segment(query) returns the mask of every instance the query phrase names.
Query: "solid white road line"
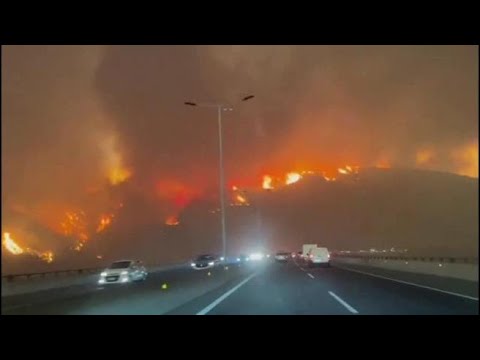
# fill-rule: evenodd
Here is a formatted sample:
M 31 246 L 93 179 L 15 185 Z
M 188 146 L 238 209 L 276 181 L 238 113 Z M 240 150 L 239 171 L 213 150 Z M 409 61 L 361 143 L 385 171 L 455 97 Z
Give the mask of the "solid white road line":
M 312 274 L 308 273 L 306 274 L 311 277 L 313 280 L 314 278 L 314 276 Z
M 352 313 L 357 314 L 358 314 L 358 311 L 352 307 L 347 303 L 339 297 L 334 293 L 332 291 L 328 291 L 329 294 L 333 297 L 346 308 Z
M 257 275 L 257 273 L 253 273 L 237 285 L 225 293 L 210 304 L 196 314 L 197 315 L 205 315 L 215 308 L 215 307 L 241 287 L 255 276 Z
M 452 295 L 472 300 L 477 301 L 480 299 L 474 297 L 457 293 L 444 290 L 427 286 L 409 282 L 395 279 L 386 277 L 383 276 L 370 273 L 357 270 L 349 269 L 350 268 L 340 267 L 336 266 L 337 268 L 345 270 L 359 273 L 367 275 L 392 281 L 400 283 L 418 287 L 427 289 Z

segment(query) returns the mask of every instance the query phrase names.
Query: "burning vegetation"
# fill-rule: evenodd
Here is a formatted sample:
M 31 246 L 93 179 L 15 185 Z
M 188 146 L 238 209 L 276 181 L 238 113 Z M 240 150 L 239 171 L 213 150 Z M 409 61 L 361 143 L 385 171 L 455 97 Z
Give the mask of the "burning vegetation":
M 15 240 L 11 238 L 11 234 L 8 232 L 4 232 L 3 236 L 2 245 L 10 254 L 15 255 L 28 255 L 33 256 L 47 263 L 52 263 L 54 260 L 54 255 L 52 251 L 46 251 L 42 252 L 32 249 L 28 247 L 23 247 L 18 244 Z

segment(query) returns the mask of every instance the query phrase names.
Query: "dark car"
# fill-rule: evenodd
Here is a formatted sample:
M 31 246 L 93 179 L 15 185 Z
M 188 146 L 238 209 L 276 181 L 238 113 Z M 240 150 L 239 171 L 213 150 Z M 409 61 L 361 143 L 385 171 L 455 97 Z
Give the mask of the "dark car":
M 191 267 L 197 270 L 209 269 L 219 264 L 221 261 L 219 257 L 215 255 L 209 254 L 204 254 L 206 255 L 201 255 L 196 258 L 191 264 Z

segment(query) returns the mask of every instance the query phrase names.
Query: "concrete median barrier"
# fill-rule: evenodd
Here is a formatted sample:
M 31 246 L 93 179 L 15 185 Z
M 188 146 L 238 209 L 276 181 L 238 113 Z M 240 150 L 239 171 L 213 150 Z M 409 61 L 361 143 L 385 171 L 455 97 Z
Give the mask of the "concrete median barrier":
M 361 266 L 374 267 L 393 270 L 423 274 L 436 275 L 436 276 L 454 278 L 478 282 L 478 259 L 461 258 L 423 257 L 374 257 L 360 256 L 356 257 L 336 256 L 332 260 L 332 264 L 349 264 Z

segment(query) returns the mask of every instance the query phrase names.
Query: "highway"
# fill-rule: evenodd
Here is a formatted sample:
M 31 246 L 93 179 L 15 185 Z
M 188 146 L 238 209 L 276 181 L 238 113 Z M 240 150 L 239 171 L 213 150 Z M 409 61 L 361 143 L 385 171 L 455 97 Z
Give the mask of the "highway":
M 385 271 L 372 273 L 368 270 L 351 267 L 309 268 L 293 261 L 278 263 L 270 261 L 231 266 L 199 271 L 185 268 L 150 274 L 145 282 L 122 285 L 111 285 L 100 287 L 94 283 L 21 295 L 2 297 L 2 314 L 18 314 L 125 315 L 318 315 L 407 315 L 478 314 L 478 284 L 459 280 L 442 279 L 432 276 Z

